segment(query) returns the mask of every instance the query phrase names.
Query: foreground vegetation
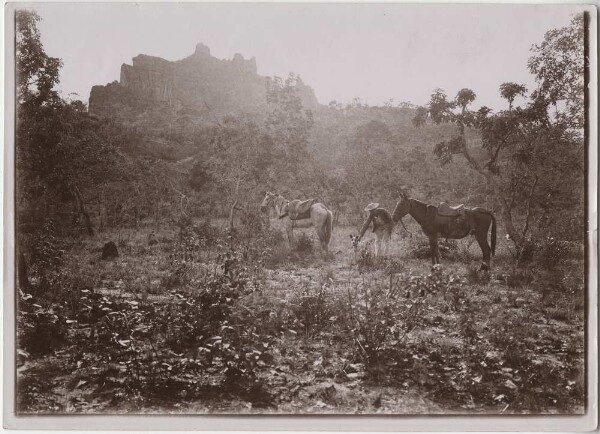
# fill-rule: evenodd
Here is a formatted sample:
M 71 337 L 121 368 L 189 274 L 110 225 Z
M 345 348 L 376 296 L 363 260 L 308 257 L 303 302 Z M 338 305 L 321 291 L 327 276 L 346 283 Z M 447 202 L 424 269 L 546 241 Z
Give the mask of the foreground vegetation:
M 434 413 L 463 412 L 526 413 L 575 413 L 583 411 L 584 371 L 584 284 L 580 250 L 568 251 L 547 243 L 544 261 L 516 269 L 505 248 L 501 248 L 491 273 L 477 272 L 477 249 L 466 241 L 447 245 L 443 267 L 431 269 L 428 259 L 417 259 L 422 240 L 396 234 L 390 258 L 376 261 L 368 242 L 356 256 L 345 241 L 356 228 L 340 227 L 335 229 L 331 253 L 323 258 L 309 234 L 303 235 L 293 250 L 289 250 L 277 229 L 262 229 L 256 237 L 246 238 L 244 230 L 230 235 L 224 222 L 186 222 L 169 229 L 150 225 L 139 230 L 120 232 L 119 258 L 101 261 L 101 246 L 96 239 L 71 240 L 64 253 L 49 240 L 46 246 L 64 266 L 62 274 L 39 269 L 36 292 L 20 294 L 18 370 L 18 408 L 20 412 L 233 412 Z M 148 243 L 148 233 L 156 231 L 156 243 Z M 112 239 L 118 234 L 107 232 L 101 238 Z

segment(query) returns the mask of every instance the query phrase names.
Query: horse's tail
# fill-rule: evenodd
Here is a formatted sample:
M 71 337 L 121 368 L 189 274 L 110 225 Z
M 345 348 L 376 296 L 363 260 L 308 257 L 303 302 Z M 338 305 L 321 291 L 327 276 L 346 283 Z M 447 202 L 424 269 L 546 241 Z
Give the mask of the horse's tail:
M 496 239 L 496 220 L 494 214 L 490 212 L 491 213 L 489 213 L 492 219 L 491 236 L 491 253 L 493 257 L 495 255 Z
M 331 237 L 333 229 L 333 215 L 331 211 L 327 209 L 327 216 L 326 220 L 324 224 L 324 241 L 328 244 L 329 244 Z

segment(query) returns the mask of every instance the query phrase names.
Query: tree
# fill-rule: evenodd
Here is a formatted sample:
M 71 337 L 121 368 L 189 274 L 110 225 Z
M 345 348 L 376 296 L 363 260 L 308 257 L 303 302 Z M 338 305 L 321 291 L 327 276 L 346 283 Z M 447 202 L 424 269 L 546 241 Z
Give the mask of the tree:
M 418 107 L 416 110 L 415 115 L 412 120 L 413 125 L 416 127 L 420 127 L 424 125 L 425 125 L 427 119 L 429 115 L 429 114 L 428 110 L 424 107 Z
M 456 103 L 462 110 L 462 114 L 466 114 L 467 106 L 470 104 L 476 99 L 476 94 L 471 90 L 466 88 L 462 88 L 457 94 L 455 99 Z
M 468 110 L 468 104 L 474 101 L 476 95 L 466 88 L 460 91 L 454 101 L 449 101 L 443 90 L 435 89 L 427 107 L 430 116 L 435 123 L 451 123 L 457 126 L 456 135 L 435 145 L 434 153 L 442 165 L 450 163 L 455 155 L 462 155 L 473 170 L 483 176 L 499 204 L 506 230 L 516 246 L 519 254 L 526 245 L 532 214 L 535 207 L 548 211 L 567 204 L 581 205 L 577 199 L 569 198 L 565 191 L 565 177 L 572 181 L 569 188 L 579 185 L 582 193 L 582 174 L 581 141 L 577 130 L 583 123 L 583 93 L 582 18 L 576 17 L 568 27 L 547 32 L 543 43 L 532 48 L 534 54 L 528 64 L 539 84 L 525 108 L 513 109 L 512 104 L 517 95 L 526 95 L 525 87 L 515 83 L 503 83 L 500 87 L 501 96 L 509 101 L 509 110 L 493 114 L 484 106 L 475 113 Z M 466 130 L 477 132 L 486 157 L 478 156 L 470 147 Z M 514 218 L 516 209 L 522 217 L 521 229 L 517 230 Z M 556 173 L 562 173 L 564 177 L 558 183 Z M 552 105 L 555 109 L 555 114 L 550 113 L 548 109 Z M 454 112 L 456 107 L 461 107 L 460 113 Z
M 547 101 L 555 108 L 556 114 L 555 121 L 563 123 L 569 128 L 578 129 L 583 128 L 584 122 L 584 91 L 583 86 L 585 64 L 584 59 L 584 18 L 582 13 L 573 18 L 568 26 L 546 32 L 543 42 L 532 47 L 533 56 L 528 60 L 528 67 L 531 73 L 535 75 L 538 87 L 532 95 L 533 99 L 543 99 Z
M 40 18 L 36 12 L 25 10 L 16 10 L 16 67 L 17 89 L 17 102 L 20 108 L 19 114 L 26 115 L 26 109 L 49 105 L 54 105 L 60 103 L 60 99 L 54 87 L 59 81 L 59 71 L 62 64 L 60 59 L 51 57 L 46 54 L 41 43 L 38 25 Z
M 267 98 L 270 108 L 265 125 L 267 132 L 275 144 L 274 153 L 278 161 L 277 167 L 274 168 L 273 177 L 269 180 L 269 184 L 274 183 L 273 189 L 279 191 L 286 190 L 293 195 L 312 196 L 318 193 L 319 187 L 322 183 L 322 175 L 318 161 L 309 152 L 308 147 L 309 139 L 314 123 L 312 111 L 304 108 L 300 97 L 297 92 L 298 79 L 295 75 L 291 74 L 285 81 L 277 77 L 268 81 Z
M 511 82 L 505 82 L 500 85 L 500 92 L 501 96 L 509 102 L 509 111 L 512 110 L 512 105 L 516 96 L 520 95 L 524 97 L 527 91 L 526 86 Z
M 119 139 L 119 131 L 111 123 L 91 118 L 85 110 L 85 105 L 79 101 L 63 101 L 54 88 L 59 81 L 60 59 L 50 57 L 45 52 L 41 42 L 41 36 L 37 26 L 41 18 L 34 12 L 19 10 L 16 15 L 17 115 L 16 148 L 17 178 L 17 217 L 19 221 L 41 226 L 46 218 L 65 213 L 65 204 L 70 203 L 73 207 L 73 214 L 83 217 L 86 229 L 90 236 L 94 233 L 90 216 L 86 204 L 86 195 L 94 195 L 100 185 L 110 179 L 115 179 L 123 166 L 124 156 L 118 152 L 116 143 Z
M 274 144 L 272 138 L 259 129 L 257 125 L 250 123 L 243 123 L 233 118 L 224 119 L 221 127 L 217 129 L 215 139 L 212 146 L 212 157 L 203 165 L 207 172 L 206 176 L 212 184 L 212 189 L 219 192 L 220 199 L 229 206 L 229 226 L 233 229 L 235 212 L 241 209 L 243 204 L 258 203 L 261 189 L 267 184 L 272 172 L 274 164 Z

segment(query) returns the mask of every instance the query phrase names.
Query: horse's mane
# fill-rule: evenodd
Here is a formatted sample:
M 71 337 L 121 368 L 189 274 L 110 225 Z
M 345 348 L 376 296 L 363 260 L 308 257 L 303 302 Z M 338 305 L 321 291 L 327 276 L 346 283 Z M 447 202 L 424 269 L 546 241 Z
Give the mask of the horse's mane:
M 425 207 L 430 206 L 436 206 L 431 204 L 430 204 L 414 198 L 409 198 L 409 199 L 417 204 Z

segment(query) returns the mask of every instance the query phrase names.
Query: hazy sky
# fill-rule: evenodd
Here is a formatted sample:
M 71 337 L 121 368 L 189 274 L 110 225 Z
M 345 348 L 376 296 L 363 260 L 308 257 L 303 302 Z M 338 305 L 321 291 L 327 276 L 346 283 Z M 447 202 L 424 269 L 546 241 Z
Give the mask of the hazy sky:
M 500 108 L 506 105 L 498 95 L 498 86 L 505 81 L 524 83 L 532 91 L 535 82 L 526 67 L 532 44 L 541 42 L 547 30 L 567 25 L 571 18 L 582 7 L 559 5 L 428 5 L 368 4 L 252 4 L 129 3 L 94 4 L 45 3 L 34 6 L 43 19 L 40 27 L 47 54 L 64 59 L 60 88 L 64 96 L 73 91 L 87 102 L 91 86 L 119 80 L 120 65 L 140 53 L 163 57 L 169 60 L 178 60 L 193 54 L 196 43 L 202 42 L 210 47 L 212 56 L 231 59 L 235 53 L 241 53 L 245 58 L 256 57 L 259 74 L 285 76 L 290 72 L 298 73 L 305 83 L 313 87 L 320 102 L 325 104 L 334 99 L 345 103 L 358 96 L 373 106 L 389 99 L 424 104 L 435 87 L 442 87 L 451 97 L 464 86 L 473 89 L 479 97 L 475 104 Z

